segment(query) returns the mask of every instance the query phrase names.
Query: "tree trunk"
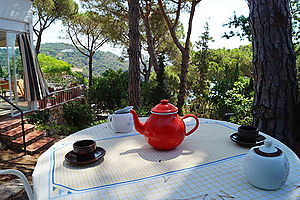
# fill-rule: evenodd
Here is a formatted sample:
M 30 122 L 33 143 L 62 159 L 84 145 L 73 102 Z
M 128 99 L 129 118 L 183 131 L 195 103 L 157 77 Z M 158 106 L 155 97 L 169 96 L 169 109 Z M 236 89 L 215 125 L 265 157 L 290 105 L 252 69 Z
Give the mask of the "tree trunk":
M 93 83 L 93 73 L 92 75 L 93 71 L 93 55 L 95 54 L 91 53 L 89 55 L 89 88 L 91 88 Z
M 145 83 L 149 83 L 150 79 L 151 72 L 151 68 L 149 71 L 149 69 L 147 70 L 146 71 L 144 75 Z
M 140 43 L 139 22 L 140 15 L 139 10 L 139 1 L 137 0 L 128 0 L 129 12 L 129 47 L 128 51 L 129 57 L 129 71 L 128 69 L 129 76 L 128 93 L 129 101 L 129 105 L 133 105 L 135 109 L 136 108 L 139 108 L 140 104 L 140 52 Z
M 193 20 L 195 11 L 197 4 L 202 0 L 192 0 L 191 2 L 191 6 L 189 18 L 188 29 L 186 35 L 186 37 L 184 47 L 179 40 L 179 39 L 176 34 L 176 28 L 178 24 L 183 1 L 177 1 L 179 2 L 174 1 L 172 2 L 177 4 L 177 8 L 175 20 L 170 20 L 170 19 L 166 13 L 162 0 L 158 0 L 158 4 L 160 8 L 162 15 L 164 18 L 166 22 L 172 38 L 175 44 L 180 51 L 182 55 L 181 68 L 180 81 L 178 99 L 177 105 L 178 109 L 178 114 L 181 115 L 183 114 L 183 109 L 186 93 L 187 77 L 189 61 L 189 51 L 190 39 L 192 28 Z
M 179 115 L 183 115 L 183 109 L 185 98 L 186 93 L 187 77 L 189 61 L 189 55 L 188 50 L 184 52 L 182 52 L 181 72 L 180 75 L 180 79 L 179 90 L 177 106 L 178 108 L 178 113 Z
M 146 5 L 145 8 L 146 10 L 144 14 L 143 11 L 141 7 L 139 7 L 142 20 L 143 20 L 146 34 L 146 39 L 148 47 L 147 48 L 148 53 L 150 58 L 149 59 L 149 71 L 151 71 L 153 65 L 155 73 L 157 74 L 159 69 L 158 68 L 158 62 L 157 57 L 154 46 L 154 42 L 150 25 L 149 21 L 149 17 L 152 10 L 152 9 L 151 5 L 148 5 L 152 3 L 146 1 Z M 148 82 L 150 80 L 148 80 L 144 82 Z
M 248 0 L 250 12 L 250 21 L 253 38 L 253 53 L 254 75 L 254 91 L 255 91 L 253 112 L 254 124 L 259 130 L 285 143 L 296 152 L 297 140 L 298 138 L 295 131 L 296 124 L 295 121 L 295 112 L 297 97 L 296 67 L 294 50 L 293 49 L 291 35 L 291 24 L 289 6 L 289 0 Z
M 141 59 L 143 58 L 140 58 L 141 64 L 142 64 L 144 68 L 141 70 L 140 71 L 141 75 L 142 74 L 144 78 L 144 83 L 147 83 L 145 84 L 149 83 L 151 72 L 152 67 L 150 66 L 152 66 L 152 62 L 151 58 L 149 58 L 148 63 L 146 63 Z
M 42 37 L 42 31 L 43 33 L 42 29 L 37 36 L 36 49 L 35 47 L 36 51 L 36 54 L 39 54 L 40 52 L 41 41 Z
M 153 38 L 151 33 L 150 26 L 148 19 L 144 19 L 145 28 L 147 41 L 147 46 L 148 44 L 147 50 L 150 57 L 149 66 L 150 72 L 153 65 L 154 69 L 154 71 L 155 71 L 157 75 L 158 71 L 158 66 L 157 55 L 156 55 L 153 43 Z

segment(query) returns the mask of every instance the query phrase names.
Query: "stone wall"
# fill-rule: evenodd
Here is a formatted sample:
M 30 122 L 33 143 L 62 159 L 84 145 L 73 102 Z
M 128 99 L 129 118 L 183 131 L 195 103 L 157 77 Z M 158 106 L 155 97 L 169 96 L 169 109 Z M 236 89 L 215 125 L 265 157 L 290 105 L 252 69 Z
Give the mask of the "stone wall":
M 65 118 L 64 119 L 64 114 L 63 105 L 65 104 L 61 104 L 57 105 L 48 109 L 50 114 L 50 116 L 49 121 L 53 124 L 67 124 L 67 122 Z M 78 101 L 82 102 L 85 100 L 82 98 L 78 98 L 72 101 Z
M 66 124 L 67 122 L 65 118 L 64 119 L 64 115 L 63 104 L 59 105 L 58 105 L 49 109 L 50 117 L 49 116 L 49 121 L 53 124 Z

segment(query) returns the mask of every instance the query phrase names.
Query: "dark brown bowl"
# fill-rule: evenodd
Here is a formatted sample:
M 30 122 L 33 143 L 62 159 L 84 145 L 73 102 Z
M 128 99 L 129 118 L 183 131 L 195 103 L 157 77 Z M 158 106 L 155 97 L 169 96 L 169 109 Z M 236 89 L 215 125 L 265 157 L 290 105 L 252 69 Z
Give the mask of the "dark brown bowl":
M 238 134 L 239 138 L 244 140 L 246 141 L 250 141 L 254 140 L 254 142 L 257 136 L 258 138 L 259 134 L 258 129 L 256 127 L 252 126 L 241 126 L 239 127 L 238 128 Z
M 85 155 L 93 153 L 96 149 L 96 142 L 93 140 L 78 140 L 80 141 L 76 141 L 73 145 L 73 151 L 77 154 L 81 155 Z

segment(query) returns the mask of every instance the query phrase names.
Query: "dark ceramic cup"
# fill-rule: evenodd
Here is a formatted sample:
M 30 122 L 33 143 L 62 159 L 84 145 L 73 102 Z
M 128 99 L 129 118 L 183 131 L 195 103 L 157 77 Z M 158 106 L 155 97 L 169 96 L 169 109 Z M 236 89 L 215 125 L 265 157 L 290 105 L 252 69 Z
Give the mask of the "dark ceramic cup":
M 252 126 L 241 126 L 239 127 L 238 128 L 238 134 L 239 138 L 241 141 L 250 142 L 255 142 L 257 137 L 258 137 L 259 133 L 258 129 L 256 127 Z
M 76 141 L 73 145 L 73 150 L 76 154 L 83 155 L 87 155 L 93 153 L 96 149 L 96 142 L 94 140 L 90 140 L 86 139 L 88 140 L 82 140 Z

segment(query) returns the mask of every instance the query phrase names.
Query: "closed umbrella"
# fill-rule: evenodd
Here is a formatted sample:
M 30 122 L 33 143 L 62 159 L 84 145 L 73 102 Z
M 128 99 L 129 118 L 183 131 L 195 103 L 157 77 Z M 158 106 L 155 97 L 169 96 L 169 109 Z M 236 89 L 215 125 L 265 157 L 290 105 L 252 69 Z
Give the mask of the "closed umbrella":
M 23 34 L 19 34 L 19 44 L 22 60 L 24 72 L 24 80 L 25 92 L 25 96 L 28 101 L 34 101 L 43 99 L 45 96 L 49 95 L 49 91 L 45 80 L 40 68 L 35 52 L 30 43 L 30 41 L 28 33 L 21 33 Z

